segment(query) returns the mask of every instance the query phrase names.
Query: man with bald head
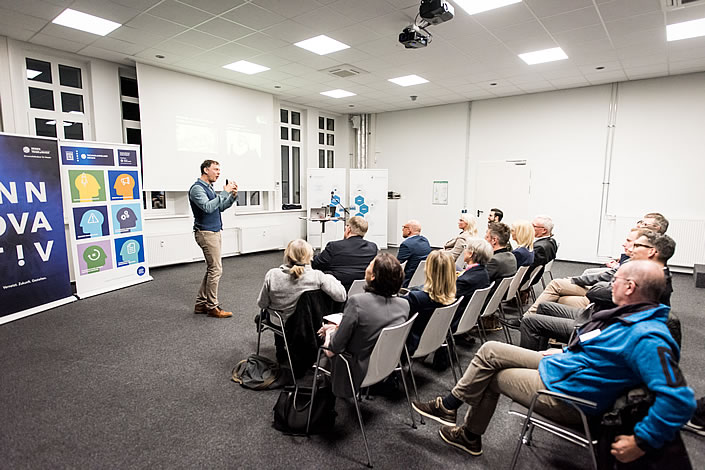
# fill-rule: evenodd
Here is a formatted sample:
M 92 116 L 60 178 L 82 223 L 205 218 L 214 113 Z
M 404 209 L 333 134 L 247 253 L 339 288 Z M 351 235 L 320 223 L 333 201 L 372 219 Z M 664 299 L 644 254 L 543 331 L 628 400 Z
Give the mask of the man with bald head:
M 413 402 L 414 409 L 421 414 L 444 424 L 438 433 L 445 442 L 474 456 L 482 454 L 481 438 L 488 426 L 501 393 L 528 407 L 537 390 L 545 390 L 570 395 L 595 402 L 596 408 L 584 412 L 599 416 L 611 407 L 616 399 L 627 390 L 644 385 L 652 392 L 654 401 L 645 417 L 635 425 L 630 434 L 617 436 L 612 444 L 611 454 L 622 463 L 632 462 L 672 441 L 693 413 L 695 402 L 693 390 L 688 387 L 678 366 L 679 348 L 666 325 L 669 307 L 658 302 L 666 286 L 662 267 L 653 261 L 637 260 L 625 264 L 616 272 L 612 295 L 617 308 L 595 312 L 590 321 L 580 327 L 569 344 L 561 353 L 549 355 L 494 341 L 485 343 L 474 356 L 463 377 L 445 398 L 439 397 L 428 402 Z M 545 395 L 537 400 L 535 410 L 542 415 L 564 424 L 580 424 L 580 416 L 571 406 L 560 400 Z M 470 405 L 462 426 L 455 426 L 457 410 L 464 402 Z
M 406 222 L 402 227 L 402 235 L 405 240 L 401 244 L 398 251 L 397 257 L 400 263 L 406 262 L 404 271 L 405 277 L 402 287 L 407 287 L 420 262 L 425 259 L 431 251 L 430 243 L 425 237 L 421 235 L 421 226 L 419 221 L 413 219 Z

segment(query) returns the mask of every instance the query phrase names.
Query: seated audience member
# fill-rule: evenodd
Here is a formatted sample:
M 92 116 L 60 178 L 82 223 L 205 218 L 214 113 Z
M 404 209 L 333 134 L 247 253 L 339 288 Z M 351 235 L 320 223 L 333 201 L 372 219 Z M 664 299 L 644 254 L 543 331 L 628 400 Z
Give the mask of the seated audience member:
M 467 266 L 456 281 L 456 298 L 464 297 L 459 305 L 451 325 L 452 330 L 455 331 L 466 308 L 474 293 L 478 289 L 482 289 L 487 288 L 490 284 L 490 279 L 486 267 L 493 255 L 492 246 L 485 240 L 477 238 L 473 238 L 468 241 L 464 256 Z
M 595 274 L 583 275 L 570 278 L 558 279 L 552 280 L 547 286 L 531 307 L 527 310 L 526 314 L 535 314 L 540 304 L 547 302 L 558 302 L 572 306 L 584 308 L 589 303 L 584 300 L 589 287 L 599 282 L 607 282 L 611 280 L 618 267 L 614 267 L 606 271 L 601 271 Z M 634 228 L 628 234 L 625 242 L 623 245 L 625 251 L 631 255 L 631 248 L 635 240 L 644 232 L 642 229 Z
M 419 263 L 426 258 L 431 251 L 431 248 L 427 238 L 421 235 L 421 224 L 416 220 L 409 220 L 402 228 L 402 235 L 404 239 L 398 250 L 397 259 L 402 263 L 407 262 L 404 269 L 405 277 L 403 287 L 407 287 Z
M 534 260 L 521 283 L 526 282 L 535 267 L 540 266 L 542 267 L 534 280 L 533 284 L 538 283 L 543 275 L 543 267 L 548 263 L 556 258 L 558 245 L 552 234 L 554 226 L 552 219 L 548 216 L 540 215 L 534 218 L 532 224 L 534 231 Z
M 285 322 L 295 310 L 297 302 L 303 291 L 320 290 L 326 293 L 336 302 L 343 302 L 346 298 L 346 291 L 340 282 L 333 276 L 314 269 L 310 265 L 313 254 L 313 249 L 309 243 L 301 239 L 295 239 L 288 244 L 284 254 L 284 264 L 267 272 L 257 301 L 260 308 L 279 312 Z M 286 353 L 283 340 L 279 335 L 275 335 L 275 343 L 278 360 L 286 361 Z
M 407 320 L 409 315 L 409 302 L 397 296 L 403 280 L 403 271 L 399 262 L 392 254 L 382 253 L 375 257 L 365 270 L 366 292 L 351 296 L 346 303 L 340 325 L 325 325 L 318 331 L 319 335 L 326 337 L 325 344 L 332 352 L 326 351 L 328 357 L 344 352 L 353 356 L 349 359 L 354 384 L 358 389 L 367 371 L 370 356 L 379 335 L 383 328 L 400 324 Z M 345 364 L 335 355 L 332 362 L 332 377 L 333 391 L 336 396 L 352 396 Z
M 439 432 L 443 441 L 474 456 L 482 454 L 481 437 L 487 430 L 500 394 L 505 395 L 527 407 L 538 389 L 571 395 L 598 403 L 596 409 L 585 411 L 600 416 L 625 391 L 643 384 L 654 394 L 654 401 L 645 417 L 635 425 L 631 434 L 619 435 L 612 444 L 612 454 L 622 463 L 632 462 L 672 440 L 691 416 L 695 407 L 694 392 L 687 385 L 678 367 L 679 349 L 665 323 L 670 308 L 657 302 L 666 286 L 661 267 L 650 261 L 632 261 L 620 267 L 615 278 L 613 296 L 616 308 L 600 312 L 581 328 L 563 353 L 549 355 L 494 341 L 486 343 L 478 350 L 464 374 L 448 396 L 425 402 L 413 402 L 412 406 L 421 414 L 444 424 Z M 579 415 L 570 404 L 545 395 L 537 401 L 535 408 L 538 413 L 563 424 L 574 425 L 581 423 Z M 462 425 L 456 426 L 457 410 L 464 402 L 470 405 Z
M 533 249 L 534 243 L 534 229 L 531 223 L 527 221 L 517 221 L 512 225 L 511 232 L 512 239 L 517 242 L 517 246 L 512 252 L 516 259 L 517 264 L 517 268 L 525 266 L 532 266 L 534 259 L 534 253 Z
M 363 217 L 354 216 L 347 220 L 343 240 L 329 242 L 321 253 L 315 257 L 311 263 L 312 267 L 332 275 L 341 281 L 347 292 L 354 280 L 364 279 L 366 267 L 377 254 L 378 248 L 376 244 L 363 238 L 368 231 L 368 223 Z
M 426 280 L 422 290 L 412 290 L 404 297 L 409 303 L 409 316 L 413 316 L 415 312 L 419 314 L 414 323 L 407 340 L 408 354 L 414 354 L 424 330 L 436 309 L 452 304 L 456 298 L 456 285 L 455 266 L 451 254 L 437 250 L 428 255 L 425 267 Z
M 667 230 L 669 225 L 669 221 L 661 214 L 657 212 L 652 212 L 644 215 L 641 220 L 637 222 L 637 227 L 641 228 L 645 228 L 656 232 L 660 234 L 665 234 Z
M 443 249 L 452 255 L 455 262 L 463 251 L 468 239 L 476 236 L 478 232 L 477 230 L 475 218 L 466 214 L 461 214 L 461 215 L 458 221 L 458 227 L 461 231 L 459 235 L 451 239 L 445 243 Z
M 517 264 L 515 256 L 506 248 L 510 235 L 510 229 L 506 224 L 499 222 L 494 222 L 489 224 L 485 237 L 485 239 L 491 246 L 493 250 L 493 256 L 486 266 L 490 281 L 496 283 L 495 288 L 503 278 L 513 276 L 517 270 Z
M 555 302 L 546 302 L 539 304 L 536 315 L 525 315 L 521 322 L 521 346 L 528 349 L 537 350 L 546 349 L 549 338 L 553 338 L 560 342 L 567 343 L 571 334 L 579 323 L 587 320 L 590 314 L 615 307 L 611 297 L 615 278 L 613 276 L 610 282 L 600 282 L 587 291 L 586 295 L 587 301 L 594 305 L 589 312 L 584 312 L 582 307 L 573 307 Z M 668 235 L 661 235 L 648 230 L 637 230 L 629 234 L 644 233 L 636 241 L 625 243 L 625 249 L 630 253 L 632 261 L 647 260 L 652 261 L 662 268 L 666 286 L 658 300 L 662 304 L 670 306 L 670 298 L 672 291 L 672 276 L 666 264 L 675 252 L 675 242 Z
M 503 211 L 497 208 L 491 208 L 488 214 L 488 224 L 495 222 L 501 222 L 503 218 Z

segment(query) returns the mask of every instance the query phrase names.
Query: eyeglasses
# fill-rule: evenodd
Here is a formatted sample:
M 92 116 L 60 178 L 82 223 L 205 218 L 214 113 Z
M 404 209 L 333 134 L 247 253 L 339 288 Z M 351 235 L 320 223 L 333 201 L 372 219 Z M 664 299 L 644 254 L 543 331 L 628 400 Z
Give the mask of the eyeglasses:
M 622 280 L 626 282 L 631 282 L 636 286 L 634 287 L 638 287 L 638 284 L 633 279 L 624 277 L 616 276 L 615 274 L 614 279 L 615 281 L 619 279 L 620 280 Z
M 634 242 L 633 245 L 634 248 L 639 247 L 643 247 L 651 249 L 654 248 L 652 245 L 643 244 Z

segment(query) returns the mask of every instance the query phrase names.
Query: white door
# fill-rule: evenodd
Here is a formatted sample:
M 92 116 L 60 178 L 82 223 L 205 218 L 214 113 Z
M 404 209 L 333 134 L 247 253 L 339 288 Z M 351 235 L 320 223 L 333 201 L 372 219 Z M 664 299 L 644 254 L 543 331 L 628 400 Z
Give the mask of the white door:
M 533 217 L 529 212 L 530 180 L 530 168 L 525 160 L 518 161 L 478 161 L 474 187 L 475 191 L 475 211 L 471 214 L 478 218 L 478 228 L 482 237 L 487 228 L 487 218 L 490 208 L 500 208 L 504 214 L 503 222 L 510 226 L 514 221 L 522 219 L 531 221 Z

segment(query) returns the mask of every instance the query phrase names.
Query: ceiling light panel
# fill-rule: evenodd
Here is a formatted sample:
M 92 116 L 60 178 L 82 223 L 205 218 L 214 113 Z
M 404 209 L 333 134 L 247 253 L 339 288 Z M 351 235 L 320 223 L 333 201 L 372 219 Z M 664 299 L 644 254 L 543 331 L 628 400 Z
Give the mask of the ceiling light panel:
M 405 87 L 419 84 L 428 83 L 428 80 L 416 75 L 410 75 L 389 79 L 387 80 L 401 86 Z
M 331 90 L 319 93 L 323 95 L 334 98 L 343 98 L 347 97 L 356 96 L 356 94 L 351 92 L 346 91 L 341 89 L 334 89 L 336 90 Z
M 67 8 L 52 21 L 52 23 L 98 35 L 105 36 L 122 25 L 118 23 L 95 16 Z
M 527 53 L 519 54 L 519 57 L 525 62 L 530 65 L 567 59 L 568 57 L 560 47 L 553 48 L 535 51 Z
M 521 2 L 523 0 L 454 0 L 454 2 L 470 15 L 471 15 L 503 7 L 509 5 Z
M 320 35 L 309 39 L 295 43 L 296 46 L 310 51 L 320 55 L 324 55 L 349 48 L 350 46 L 324 35 Z
M 705 18 L 699 19 L 673 24 L 667 26 L 667 41 L 673 41 L 697 37 L 705 36 Z
M 236 62 L 223 66 L 223 68 L 250 75 L 270 70 L 270 68 L 265 66 L 260 65 L 243 60 L 241 60 Z

